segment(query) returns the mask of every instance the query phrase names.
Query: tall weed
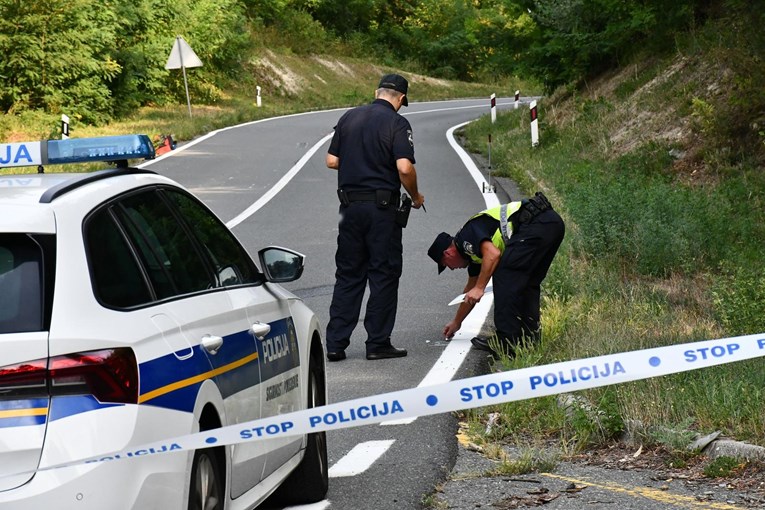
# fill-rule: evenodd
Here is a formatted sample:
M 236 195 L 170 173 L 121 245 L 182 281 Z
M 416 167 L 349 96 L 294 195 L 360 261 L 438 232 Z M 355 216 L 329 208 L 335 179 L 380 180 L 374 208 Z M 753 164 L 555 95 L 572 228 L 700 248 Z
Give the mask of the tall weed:
M 729 334 L 734 335 L 765 333 L 765 275 L 762 271 L 762 267 L 752 266 L 741 266 L 737 267 L 730 264 L 721 264 L 719 275 L 715 280 L 712 291 L 717 316 Z

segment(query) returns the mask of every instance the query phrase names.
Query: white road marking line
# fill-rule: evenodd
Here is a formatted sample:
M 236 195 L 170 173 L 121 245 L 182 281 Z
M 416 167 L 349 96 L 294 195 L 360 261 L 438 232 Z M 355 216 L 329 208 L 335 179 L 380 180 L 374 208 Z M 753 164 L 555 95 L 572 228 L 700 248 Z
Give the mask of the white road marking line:
M 242 127 L 248 127 L 252 125 L 288 118 L 332 112 L 349 110 L 351 107 L 343 107 L 327 110 L 304 112 L 298 113 L 266 118 L 226 127 L 209 132 L 179 146 L 175 149 L 146 162 L 136 165 L 137 168 L 144 168 L 170 157 L 176 156 L 196 145 L 220 133 Z M 484 103 L 459 107 L 440 108 L 402 113 L 402 115 L 407 115 L 463 109 L 480 108 L 485 107 Z M 417 103 L 411 103 L 422 105 L 434 103 L 460 102 L 465 100 L 458 99 L 447 101 L 437 101 Z
M 227 228 L 232 229 L 255 213 L 264 206 L 290 182 L 323 144 L 332 138 L 334 131 L 324 137 L 308 150 L 292 168 L 270 189 L 254 203 L 241 213 L 231 220 L 226 223 Z M 466 154 L 453 139 L 453 131 L 457 128 L 468 123 L 464 123 L 450 129 L 447 133 L 447 137 L 450 138 L 450 143 L 455 149 L 478 184 L 480 185 L 477 175 L 482 177 L 480 172 L 470 158 L 465 159 L 460 152 Z M 427 113 L 431 111 L 442 111 L 480 107 L 481 105 L 447 108 L 415 112 L 410 113 Z M 487 201 L 487 205 L 491 206 L 488 199 L 493 196 L 496 201 L 495 195 L 484 195 Z
M 333 136 L 333 132 L 323 138 L 307 151 L 300 159 L 279 181 L 254 203 L 244 211 L 230 221 L 226 223 L 226 227 L 233 228 L 252 215 L 269 202 L 277 193 L 283 189 L 302 168 L 318 150 L 321 146 Z
M 382 440 L 378 441 L 370 441 L 358 444 L 349 452 L 329 469 L 329 477 L 332 478 L 354 476 L 364 472 L 380 457 L 388 450 L 395 440 Z
M 480 189 L 484 189 L 484 184 L 488 184 L 484 177 L 469 155 L 457 142 L 454 138 L 453 134 L 456 129 L 468 124 L 473 121 L 468 121 L 454 126 L 447 131 L 446 136 L 449 143 L 458 155 Z M 500 205 L 496 194 L 492 193 L 483 193 L 487 208 L 489 208 Z
M 319 502 L 311 504 L 291 506 L 282 508 L 282 510 L 324 510 L 330 506 L 330 501 L 324 500 Z
M 395 440 L 380 440 L 378 441 L 371 441 L 358 444 L 343 457 L 334 464 L 329 470 L 328 477 L 334 478 L 354 476 L 362 473 L 365 471 L 392 446 Z M 281 510 L 324 510 L 330 506 L 330 501 L 326 499 L 318 503 L 307 505 L 301 505 L 286 507 Z

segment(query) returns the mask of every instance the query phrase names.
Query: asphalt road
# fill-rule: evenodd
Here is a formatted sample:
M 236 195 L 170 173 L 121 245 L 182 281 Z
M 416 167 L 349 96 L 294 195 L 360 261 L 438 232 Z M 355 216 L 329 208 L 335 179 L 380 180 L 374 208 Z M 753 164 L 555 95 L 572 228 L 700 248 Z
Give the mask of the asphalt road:
M 304 299 L 326 325 L 334 280 L 334 259 L 338 218 L 335 172 L 325 167 L 324 159 L 334 125 L 344 109 L 274 118 L 218 131 L 185 145 L 151 164 L 151 169 L 175 179 L 200 197 L 229 225 L 251 253 L 270 245 L 289 247 L 307 255 L 305 275 L 286 287 Z M 445 305 L 464 287 L 465 272 L 446 272 L 439 276 L 426 251 L 436 234 L 443 230 L 454 233 L 471 214 L 486 208 L 486 197 L 446 137 L 451 128 L 490 112 L 489 99 L 410 104 L 401 111 L 412 123 L 420 191 L 425 195 L 427 212 L 414 210 L 404 234 L 404 270 L 400 287 L 397 323 L 392 336 L 393 345 L 409 349 L 408 358 L 376 361 L 365 360 L 363 324 L 356 328 L 345 362 L 327 364 L 330 403 L 415 387 L 444 364 L 453 368 L 437 377 L 453 378 L 455 366 L 462 366 L 456 377 L 475 374 L 476 360 L 467 343 L 481 325 L 466 326 L 452 344 L 457 348 L 457 362 L 443 363 L 447 344 L 440 335 L 443 327 L 455 311 Z M 416 419 L 413 423 L 373 425 L 328 433 L 330 484 L 327 500 L 310 508 L 397 510 L 419 508 L 422 498 L 447 476 L 456 458 L 455 420 L 449 413 Z M 514 108 L 513 99 L 497 100 L 498 108 Z

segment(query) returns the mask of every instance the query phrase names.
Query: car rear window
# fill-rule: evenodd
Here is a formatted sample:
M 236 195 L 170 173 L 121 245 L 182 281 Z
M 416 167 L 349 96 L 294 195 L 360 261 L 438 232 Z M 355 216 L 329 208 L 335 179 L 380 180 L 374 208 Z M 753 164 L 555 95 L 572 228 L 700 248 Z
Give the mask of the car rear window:
M 43 298 L 42 277 L 42 251 L 38 244 L 28 236 L 23 234 L 0 234 L 0 333 L 14 333 L 38 331 L 43 330 L 43 309 L 42 302 Z
M 191 238 L 181 225 L 164 200 L 154 190 L 125 197 L 119 201 L 120 207 L 116 210 L 126 228 L 126 233 L 137 250 L 148 273 L 158 298 L 161 299 L 215 288 L 216 284 Z
M 221 286 L 229 286 L 256 283 L 260 282 L 258 273 L 248 254 L 241 246 L 233 235 L 221 222 L 196 200 L 189 196 L 176 191 L 164 190 L 166 194 L 180 211 L 181 215 L 193 230 L 194 234 L 202 245 L 213 264 L 215 272 Z
M 151 292 L 138 264 L 126 240 L 108 209 L 104 209 L 95 214 L 87 224 L 87 242 L 91 266 L 93 273 L 94 289 L 99 301 L 108 306 L 122 308 L 141 305 L 152 301 Z
M 262 276 L 248 254 L 222 222 L 195 198 L 183 192 L 167 187 L 148 187 L 123 195 L 105 203 L 88 216 L 84 224 L 84 232 L 94 292 L 101 305 L 117 309 L 130 308 L 180 296 L 238 285 L 262 284 Z

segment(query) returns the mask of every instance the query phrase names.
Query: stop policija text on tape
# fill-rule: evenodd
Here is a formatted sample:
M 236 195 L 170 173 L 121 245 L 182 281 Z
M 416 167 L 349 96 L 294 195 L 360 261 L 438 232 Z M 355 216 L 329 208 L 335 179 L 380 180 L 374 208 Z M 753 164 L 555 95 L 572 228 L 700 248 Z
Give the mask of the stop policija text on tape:
M 389 420 L 416 417 L 467 409 L 652 378 L 765 356 L 765 333 L 757 335 L 750 335 L 675 345 L 607 355 L 491 374 L 371 396 L 206 431 L 58 464 L 38 467 L 37 471 L 54 469 L 77 465 L 119 461 L 138 457 L 242 443 L 270 438 L 278 438 L 374 424 Z

